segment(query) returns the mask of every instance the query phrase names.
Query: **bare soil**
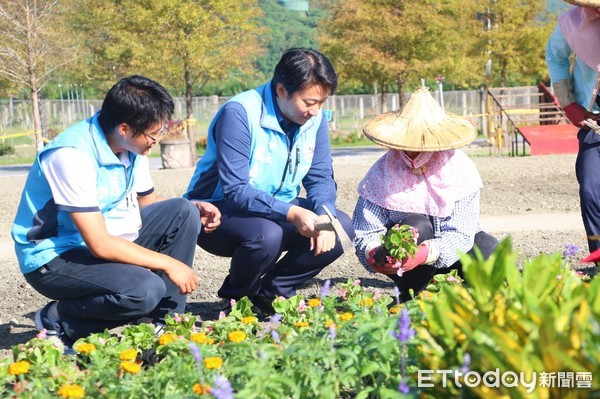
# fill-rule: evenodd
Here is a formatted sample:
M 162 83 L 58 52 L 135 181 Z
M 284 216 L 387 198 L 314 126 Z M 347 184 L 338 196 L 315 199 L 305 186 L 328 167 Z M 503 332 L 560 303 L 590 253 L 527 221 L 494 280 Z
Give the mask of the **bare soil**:
M 559 228 L 542 230 L 525 218 L 536 214 L 539 220 L 552 220 L 553 215 L 566 215 L 574 221 L 580 221 L 579 211 L 578 188 L 574 172 L 575 155 L 559 155 L 515 158 L 483 156 L 484 150 L 469 151 L 478 167 L 484 183 L 481 207 L 482 218 L 489 216 L 523 216 L 523 224 L 531 224 L 515 228 L 498 223 L 487 227 L 488 231 L 500 239 L 511 236 L 514 248 L 519 254 L 520 263 L 541 253 L 562 252 L 566 244 L 574 243 L 580 247 L 573 259 L 580 259 L 588 253 L 584 230 L 569 222 Z M 3 277 L 0 281 L 0 293 L 2 300 L 0 311 L 0 357 L 11 356 L 11 346 L 30 340 L 36 333 L 33 321 L 34 312 L 48 301 L 28 285 L 20 273 L 10 240 L 10 229 L 26 176 L 0 176 L 0 271 Z M 188 299 L 188 310 L 206 320 L 215 318 L 218 314 L 218 302 L 217 291 L 227 273 L 229 260 L 211 255 L 198 248 L 194 266 L 200 277 L 200 286 Z M 334 157 L 335 176 L 338 183 L 338 207 L 351 215 L 357 198 L 357 185 L 367 170 L 383 151 L 364 151 L 358 156 L 343 151 Z M 370 289 L 378 288 L 391 294 L 392 285 L 385 276 L 367 273 L 358 262 L 353 253 L 347 253 L 327 268 L 321 274 L 299 289 L 299 293 L 306 295 L 318 294 L 322 284 L 327 278 L 335 283 L 357 278 Z M 183 193 L 194 169 L 153 170 L 154 183 L 158 191 L 167 196 L 178 196 Z

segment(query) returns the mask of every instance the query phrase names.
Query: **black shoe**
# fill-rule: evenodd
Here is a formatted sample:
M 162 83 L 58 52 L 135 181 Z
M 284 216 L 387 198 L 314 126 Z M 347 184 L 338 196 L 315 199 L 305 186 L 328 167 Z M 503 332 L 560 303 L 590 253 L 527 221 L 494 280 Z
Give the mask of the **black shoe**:
M 219 311 L 219 312 L 223 312 L 226 316 L 230 313 L 232 309 L 231 302 L 232 298 L 224 298 L 217 304 Z
M 272 304 L 274 300 L 267 297 L 263 294 L 259 294 L 250 298 L 253 305 L 252 309 L 254 313 L 258 316 L 264 318 L 274 315 L 276 313 L 274 309 Z
M 57 337 L 64 345 L 64 354 L 68 355 L 76 353 L 72 348 L 74 341 L 67 336 L 63 328 L 58 314 L 56 301 L 51 301 L 42 308 L 37 311 L 34 316 L 34 321 L 36 328 L 40 332 L 45 332 L 45 338 Z

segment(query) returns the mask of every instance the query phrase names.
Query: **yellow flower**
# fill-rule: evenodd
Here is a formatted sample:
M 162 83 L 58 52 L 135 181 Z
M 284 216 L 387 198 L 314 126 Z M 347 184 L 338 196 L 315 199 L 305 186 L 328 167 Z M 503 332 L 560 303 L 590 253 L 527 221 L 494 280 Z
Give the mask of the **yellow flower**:
M 90 343 L 82 343 L 76 347 L 76 350 L 80 353 L 85 354 L 89 354 L 96 350 L 96 346 L 94 344 Z
M 389 310 L 391 314 L 397 314 L 399 312 L 400 308 L 400 307 L 396 305 L 396 306 L 391 307 Z
M 140 364 L 134 362 L 126 361 L 121 363 L 121 369 L 127 372 L 132 374 L 136 374 L 141 371 L 141 367 Z
M 321 303 L 320 299 L 316 298 L 314 298 L 309 300 L 308 299 L 307 305 L 310 307 L 317 307 L 321 305 Z
M 248 317 L 243 317 L 241 321 L 242 321 L 242 323 L 247 325 L 251 324 L 255 324 L 257 320 L 256 317 L 252 316 L 246 316 Z
M 223 363 L 223 361 L 221 357 L 206 357 L 208 358 L 204 359 L 204 364 L 207 369 L 217 369 L 222 367 Z
M 234 342 L 235 343 L 244 341 L 246 339 L 246 335 L 243 331 L 237 330 L 232 332 L 231 331 L 228 335 L 228 338 L 230 342 Z
M 330 327 L 336 328 L 334 321 L 329 319 L 329 320 L 326 321 L 325 326 L 325 327 L 329 328 Z
M 192 333 L 190 336 L 190 340 L 193 342 L 200 344 L 206 344 L 208 341 L 208 339 L 205 333 Z
M 293 324 L 295 325 L 293 326 L 302 328 L 304 327 L 308 327 L 309 325 L 309 323 L 308 322 L 300 321 Z
M 370 307 L 373 305 L 373 301 L 372 298 L 368 298 L 370 297 L 366 298 L 365 298 L 364 302 L 362 299 L 359 303 L 361 305 L 359 306 Z
M 340 315 L 340 319 L 343 321 L 348 321 L 354 318 L 354 316 L 353 314 L 349 312 L 345 312 Z
M 170 333 L 165 333 L 159 337 L 159 344 L 162 345 L 166 345 L 170 343 L 175 342 L 177 338 L 174 334 Z
M 17 375 L 24 374 L 28 372 L 30 368 L 30 363 L 24 360 L 18 362 L 12 363 L 9 365 L 8 372 L 10 375 Z
M 211 391 L 210 386 L 206 385 L 201 385 L 203 384 L 196 383 L 193 387 L 193 392 L 199 395 L 206 394 L 210 394 Z
M 73 398 L 78 399 L 83 397 L 85 392 L 85 391 L 80 385 L 74 384 L 64 384 L 59 388 L 58 393 L 62 398 Z
M 127 361 L 132 361 L 136 359 L 137 357 L 137 350 L 135 349 L 126 349 L 120 353 L 120 360 Z

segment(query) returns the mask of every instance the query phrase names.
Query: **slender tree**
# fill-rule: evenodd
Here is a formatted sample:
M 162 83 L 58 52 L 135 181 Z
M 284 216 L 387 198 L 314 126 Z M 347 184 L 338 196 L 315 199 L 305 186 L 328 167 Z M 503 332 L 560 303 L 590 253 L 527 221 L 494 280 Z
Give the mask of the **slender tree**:
M 479 49 L 488 57 L 489 66 L 488 73 L 488 81 L 490 85 L 498 85 L 502 87 L 512 84 L 527 84 L 547 74 L 547 68 L 545 62 L 545 45 L 556 21 L 547 17 L 545 0 L 488 0 L 479 4 L 484 8 L 481 14 L 487 27 L 482 30 L 478 36 Z
M 65 40 L 59 36 L 60 29 L 56 25 L 56 17 L 59 0 L 1 0 L 0 5 L 0 30 L 3 39 L 0 43 L 0 75 L 11 81 L 28 88 L 31 97 L 33 113 L 35 144 L 38 151 L 43 147 L 41 119 L 39 103 L 39 93 L 51 76 L 57 69 L 75 59 L 77 53 L 76 48 L 65 49 Z

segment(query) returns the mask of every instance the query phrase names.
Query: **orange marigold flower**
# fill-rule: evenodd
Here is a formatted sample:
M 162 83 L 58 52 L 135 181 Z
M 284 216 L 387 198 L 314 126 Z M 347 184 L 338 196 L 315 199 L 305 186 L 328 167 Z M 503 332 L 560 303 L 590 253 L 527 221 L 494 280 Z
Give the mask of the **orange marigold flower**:
M 248 317 L 243 317 L 241 321 L 242 321 L 242 323 L 247 325 L 251 324 L 255 324 L 257 320 L 257 318 L 253 316 L 246 316 Z
M 80 353 L 85 354 L 89 354 L 96 350 L 96 346 L 94 344 L 90 343 L 80 343 L 75 349 Z
M 208 341 L 208 339 L 205 333 L 192 333 L 190 336 L 190 340 L 193 342 L 200 344 L 206 344 Z
M 320 299 L 316 298 L 314 298 L 309 300 L 308 299 L 307 305 L 310 307 L 317 307 L 321 305 L 321 303 Z
M 217 369 L 222 367 L 223 363 L 223 361 L 221 357 L 206 357 L 208 358 L 204 359 L 204 364 L 207 369 Z
M 336 326 L 333 320 L 330 319 L 326 321 L 325 326 L 325 327 L 329 328 L 330 327 L 336 328 Z
M 199 395 L 206 394 L 210 394 L 211 391 L 210 386 L 206 385 L 203 385 L 199 383 L 195 383 L 193 387 L 193 392 Z
M 78 399 L 83 397 L 85 393 L 85 391 L 80 385 L 74 384 L 64 384 L 59 388 L 58 393 L 62 398 L 73 398 Z
M 295 328 L 296 327 L 300 327 L 300 328 L 304 327 L 308 327 L 309 325 L 309 323 L 304 321 L 301 321 L 294 323 Z
M 137 350 L 135 349 L 126 349 L 120 353 L 120 360 L 127 361 L 132 361 L 136 359 L 137 357 Z
M 174 334 L 170 333 L 165 333 L 159 337 L 159 344 L 162 345 L 166 345 L 170 343 L 175 342 L 177 338 Z
M 15 362 L 10 364 L 8 368 L 8 374 L 17 376 L 15 375 L 25 374 L 29 371 L 30 367 L 30 363 L 28 361 L 22 360 L 24 361 Z
M 362 299 L 359 303 L 361 305 L 359 306 L 367 307 L 371 307 L 373 305 L 373 301 L 372 298 L 368 297 L 363 301 Z
M 348 321 L 354 318 L 354 316 L 353 314 L 349 312 L 345 312 L 340 315 L 340 319 L 343 321 Z
M 389 309 L 389 310 L 391 314 L 397 314 L 399 312 L 400 308 L 399 306 L 394 306 Z
M 232 332 L 231 331 L 228 335 L 228 338 L 230 342 L 234 342 L 235 343 L 244 341 L 246 339 L 246 335 L 243 331 L 237 330 Z
M 124 361 L 126 362 L 122 362 L 120 366 L 122 370 L 132 374 L 136 374 L 141 371 L 141 367 L 139 363 L 128 361 Z

